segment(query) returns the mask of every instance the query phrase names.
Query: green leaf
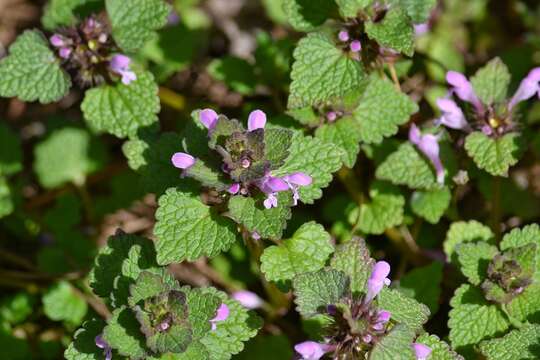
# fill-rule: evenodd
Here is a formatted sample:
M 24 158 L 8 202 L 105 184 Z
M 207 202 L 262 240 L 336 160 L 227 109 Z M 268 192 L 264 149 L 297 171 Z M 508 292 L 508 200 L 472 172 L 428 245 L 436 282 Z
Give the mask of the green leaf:
M 365 292 L 366 282 L 371 274 L 374 261 L 370 258 L 369 251 L 364 240 L 358 237 L 359 238 L 354 238 L 336 247 L 334 254 L 331 260 L 331 267 L 344 273 L 349 277 L 351 290 L 356 298 L 359 298 L 361 294 Z
M 274 208 L 268 209 L 264 208 L 263 203 L 264 199 L 261 195 L 256 198 L 246 197 L 240 195 L 231 197 L 229 201 L 229 205 L 230 217 L 240 224 L 244 225 L 249 232 L 257 232 L 262 238 L 272 238 L 277 239 L 281 238 L 283 230 L 286 226 L 287 221 L 291 216 L 291 195 L 287 192 L 282 192 L 278 194 L 278 206 Z
M 337 48 L 330 37 L 322 33 L 312 33 L 300 40 L 293 54 L 295 61 L 292 67 L 290 93 L 288 104 L 288 108 L 298 108 L 310 105 L 319 105 L 335 98 L 340 97 L 359 86 L 364 76 L 364 70 L 361 62 L 350 57 L 342 50 Z
M 113 36 L 115 40 L 122 49 L 127 52 L 134 52 L 140 48 L 155 35 L 155 31 L 163 27 L 166 23 L 171 10 L 170 6 L 165 1 L 159 0 L 132 0 L 128 2 L 121 0 L 106 0 L 106 10 L 112 26 Z
M 207 70 L 210 75 L 215 79 L 223 82 L 233 90 L 243 95 L 248 95 L 254 92 L 256 84 L 256 79 L 255 70 L 253 66 L 245 60 L 237 57 L 228 56 L 221 58 L 212 60 L 208 65 Z
M 431 166 L 413 146 L 413 145 L 407 142 L 401 145 L 398 149 L 387 157 L 381 165 L 376 169 L 376 176 L 378 179 L 385 180 L 397 185 L 405 185 L 413 189 L 433 189 L 436 185 L 436 180 L 434 172 Z
M 15 325 L 22 322 L 28 318 L 33 312 L 34 298 L 33 296 L 25 292 L 20 292 L 13 295 L 8 296 L 3 298 L 2 302 L 0 304 L 0 319 L 5 322 Z
M 430 223 L 437 224 L 446 211 L 451 202 L 451 193 L 449 188 L 446 186 L 442 188 L 425 191 L 415 191 L 411 198 L 411 210 L 417 215 L 424 218 Z
M 359 11 L 367 7 L 372 4 L 374 0 L 335 0 L 339 7 L 340 13 L 344 18 L 357 18 Z
M 501 338 L 481 342 L 479 346 L 482 353 L 488 360 L 513 360 L 517 359 L 524 360 L 533 360 L 538 359 L 538 354 L 540 354 L 540 345 L 539 341 L 540 337 L 540 325 L 536 325 L 526 325 L 522 328 L 514 330 L 510 332 Z
M 297 133 L 293 138 L 289 153 L 284 165 L 278 170 L 272 173 L 276 176 L 282 176 L 297 172 L 302 172 L 312 177 L 312 184 L 308 186 L 304 186 L 299 189 L 300 200 L 309 205 L 322 196 L 322 188 L 327 187 L 330 183 L 332 179 L 332 173 L 338 170 L 341 166 L 342 151 L 333 144 L 326 143 L 319 139 Z
M 498 307 L 486 301 L 483 294 L 480 289 L 467 284 L 464 284 L 456 290 L 450 302 L 452 309 L 449 313 L 449 318 L 448 325 L 450 329 L 449 337 L 453 347 L 458 351 L 462 348 L 466 349 L 482 340 L 503 334 L 502 333 L 510 327 L 506 317 Z
M 22 151 L 21 142 L 17 134 L 16 134 L 6 125 L 0 122 L 0 176 L 7 176 L 15 174 L 22 170 Z
M 105 324 L 102 320 L 93 319 L 84 323 L 82 327 L 75 332 L 73 340 L 65 351 L 64 355 L 67 360 L 103 360 L 103 350 L 97 347 L 95 343 L 95 339 L 102 331 Z
M 500 244 L 501 250 L 507 250 L 513 248 L 517 248 L 525 245 L 532 244 L 540 245 L 539 241 L 540 237 L 540 226 L 537 224 L 530 224 L 522 228 L 518 228 L 514 229 L 505 235 L 502 240 Z M 537 260 L 540 258 L 540 249 L 537 248 Z M 540 265 L 537 261 L 538 266 L 537 271 L 540 271 Z
M 129 287 L 129 296 L 127 304 L 132 308 L 137 305 L 141 305 L 144 300 L 150 299 L 158 296 L 174 287 L 174 279 L 172 284 L 165 284 L 163 277 L 161 275 L 146 271 L 141 271 L 134 281 Z
M 447 343 L 441 340 L 435 335 L 431 335 L 424 333 L 416 339 L 415 343 L 420 343 L 428 346 L 432 351 L 431 356 L 428 358 L 431 360 L 464 360 L 462 356 L 453 351 Z
M 482 68 L 477 71 L 475 75 L 470 79 L 475 93 L 484 104 L 491 104 L 503 102 L 506 99 L 507 89 L 510 83 L 511 77 L 508 69 L 504 63 L 499 58 L 495 58 Z
M 349 168 L 353 167 L 360 149 L 359 143 L 360 139 L 360 126 L 352 117 L 345 117 L 331 124 L 325 124 L 319 127 L 316 131 L 315 136 L 324 141 L 332 144 L 338 147 L 342 150 L 342 162 Z
M 126 141 L 122 144 L 122 151 L 128 161 L 128 165 L 132 170 L 137 171 L 141 169 L 148 164 L 145 158 L 144 154 L 150 151 L 150 143 L 138 138 L 134 138 Z
M 42 299 L 43 305 L 43 310 L 47 317 L 55 321 L 65 321 L 73 325 L 79 325 L 82 321 L 87 311 L 87 303 L 72 287 L 67 281 L 60 281 L 54 285 L 44 294 Z
M 489 263 L 498 252 L 497 248 L 494 246 L 484 242 L 478 242 L 474 243 L 463 243 L 456 246 L 457 259 L 460 264 L 460 271 L 466 276 L 470 283 L 478 286 L 487 276 L 487 270 Z
M 218 168 L 218 164 L 207 163 L 202 159 L 197 159 L 194 165 L 183 171 L 183 174 L 192 178 L 201 183 L 204 187 L 213 188 L 219 191 L 224 191 L 228 189 L 231 185 L 230 180 L 226 179 L 222 171 Z
M 217 296 L 217 293 L 208 292 L 203 289 L 191 289 L 187 294 L 187 303 L 189 311 L 188 318 L 191 325 L 193 334 L 192 335 L 194 341 L 203 338 L 211 329 L 210 321 L 215 315 L 218 308 L 222 302 L 221 298 Z
M 153 273 L 159 273 L 162 271 L 158 266 L 156 262 L 156 252 L 152 241 L 142 237 L 119 232 L 109 238 L 106 246 L 102 247 L 95 259 L 95 264 L 89 276 L 89 282 L 95 294 L 104 298 L 110 297 L 115 306 L 126 304 L 129 294 L 129 288 L 137 279 L 142 271 L 150 271 Z
M 288 21 L 296 30 L 305 32 L 313 30 L 324 23 L 327 19 L 336 13 L 337 8 L 334 0 L 284 0 L 283 7 Z
M 393 49 L 402 53 L 408 56 L 412 56 L 414 52 L 414 31 L 411 20 L 405 11 L 400 7 L 392 7 L 387 12 L 385 16 L 381 21 L 375 22 L 367 22 L 365 25 L 365 31 L 369 38 L 379 43 L 379 45 Z
M 462 243 L 483 241 L 491 244 L 495 244 L 494 236 L 490 228 L 475 220 L 466 221 L 461 221 L 452 223 L 447 233 L 443 246 L 444 251 L 447 257 L 455 263 L 457 259 L 456 255 L 454 255 L 456 247 Z
M 423 324 L 427 321 L 430 314 L 429 308 L 425 305 L 420 303 L 396 290 L 384 287 L 377 297 L 377 301 L 378 307 L 391 313 L 391 319 L 401 324 L 403 324 L 415 331 L 421 330 Z
M 174 262 L 180 262 L 184 260 L 193 261 L 202 256 L 212 257 L 228 249 L 237 238 L 236 225 L 230 220 L 218 214 L 215 210 L 204 204 L 197 198 L 181 192 L 172 188 L 159 198 L 159 205 L 156 215 L 156 223 L 153 234 L 157 237 L 156 247 L 158 264 L 164 265 Z
M 354 119 L 358 121 L 360 126 L 360 137 L 363 142 L 368 143 L 381 143 L 383 138 L 395 135 L 398 131 L 398 126 L 407 123 L 411 115 L 418 111 L 418 105 L 414 102 L 405 94 L 397 90 L 393 84 L 388 79 L 379 77 L 378 75 L 372 75 L 369 80 L 367 87 L 360 98 L 358 106 L 352 112 Z
M 532 323 L 536 323 L 540 322 L 540 283 L 538 272 L 533 280 L 533 283 L 526 287 L 524 292 L 517 296 L 506 306 L 509 314 L 514 318 L 523 322 L 527 321 Z
M 130 308 L 122 307 L 114 310 L 112 316 L 103 330 L 103 338 L 112 348 L 117 350 L 119 354 L 135 360 L 144 359 L 146 355 L 146 351 L 144 337 L 140 330 L 140 325 Z
M 289 151 L 292 141 L 293 132 L 287 129 L 277 128 L 271 128 L 265 130 L 264 134 L 265 150 L 265 156 L 266 160 L 270 161 L 272 169 L 277 169 L 283 165 L 285 161 L 289 154 Z
M 443 264 L 436 261 L 427 266 L 415 268 L 402 277 L 399 283 L 398 290 L 411 298 L 413 298 L 419 302 L 427 305 L 431 313 L 432 314 L 437 313 L 439 306 L 439 300 L 441 293 L 441 283 L 443 275 Z
M 410 360 L 415 358 L 413 350 L 411 345 L 414 339 L 415 333 L 412 329 L 402 324 L 398 324 L 391 329 L 389 333 L 384 336 L 380 341 L 375 344 L 369 355 L 369 360 Z
M 58 101 L 67 94 L 71 85 L 71 80 L 69 76 L 60 66 L 60 61 L 49 47 L 47 39 L 38 30 L 27 30 L 9 47 L 9 55 L 0 61 L 0 97 L 17 97 L 23 101 L 38 101 L 43 104 Z
M 52 31 L 63 26 L 71 26 L 76 25 L 79 19 L 85 17 L 85 15 L 89 15 L 89 10 L 96 10 L 101 4 L 101 0 L 50 0 L 45 7 L 41 21 L 45 29 Z
M 302 225 L 290 238 L 283 241 L 281 245 L 277 246 L 271 246 L 265 249 L 261 257 L 261 271 L 264 273 L 267 280 L 276 282 L 279 281 L 290 280 L 295 276 L 307 272 L 311 272 L 319 270 L 324 266 L 327 259 L 334 249 L 330 242 L 331 238 L 329 234 L 325 231 L 323 226 L 312 221 Z
M 41 185 L 46 188 L 54 188 L 69 182 L 79 185 L 83 184 L 87 175 L 99 169 L 104 162 L 106 154 L 101 142 L 91 136 L 86 130 L 77 128 L 63 128 L 53 132 L 44 140 L 35 146 L 34 151 L 34 169 Z
M 8 215 L 12 213 L 14 209 L 14 205 L 11 190 L 6 180 L 2 177 L 0 177 L 0 218 Z
M 297 305 L 297 311 L 305 317 L 312 317 L 316 315 L 320 312 L 325 313 L 327 305 L 334 305 L 350 293 L 349 279 L 346 274 L 340 271 L 332 269 L 324 269 L 316 272 L 306 273 L 297 276 L 293 281 L 293 286 L 295 297 L 295 302 Z
M 137 79 L 128 85 L 119 82 L 113 85 L 105 84 L 95 88 L 86 91 L 84 100 L 81 105 L 81 109 L 88 124 L 91 128 L 97 131 L 104 131 L 121 138 L 129 136 L 135 136 L 140 128 L 148 126 L 158 121 L 157 113 L 160 111 L 160 102 L 158 96 L 158 87 L 154 80 L 153 75 L 148 72 L 137 72 Z
M 525 144 L 522 136 L 518 133 L 509 133 L 497 139 L 491 138 L 481 132 L 473 132 L 466 137 L 465 146 L 467 153 L 474 161 L 477 166 L 494 176 L 508 176 L 508 171 L 509 167 L 515 165 L 518 161 L 525 149 Z
M 380 181 L 376 181 L 371 184 L 370 193 L 371 202 L 362 204 L 360 208 L 360 213 L 358 223 L 358 229 L 364 233 L 369 234 L 381 234 L 387 229 L 399 225 L 403 222 L 403 209 L 405 204 L 405 200 L 396 186 Z M 351 215 L 355 220 L 358 218 Z
M 400 5 L 404 8 L 414 24 L 419 24 L 424 23 L 428 21 L 430 16 L 433 9 L 437 3 L 437 0 L 399 0 Z

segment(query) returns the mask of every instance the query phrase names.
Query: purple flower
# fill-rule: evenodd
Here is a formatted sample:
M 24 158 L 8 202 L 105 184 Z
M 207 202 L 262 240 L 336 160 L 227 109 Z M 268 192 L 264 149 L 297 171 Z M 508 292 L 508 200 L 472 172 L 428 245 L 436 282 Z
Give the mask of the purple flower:
M 216 316 L 212 319 L 210 320 L 211 324 L 211 329 L 215 331 L 217 327 L 216 323 L 222 321 L 226 320 L 229 317 L 230 311 L 228 307 L 225 303 L 222 303 L 219 307 L 216 312 Z
M 297 353 L 301 355 L 303 360 L 319 360 L 326 353 L 330 351 L 334 350 L 335 346 L 319 343 L 312 341 L 306 341 L 295 345 L 294 349 Z
M 377 316 L 375 324 L 372 326 L 375 331 L 382 331 L 384 328 L 387 322 L 390 320 L 391 314 L 390 312 L 384 310 L 377 312 Z
M 68 45 L 68 41 L 61 35 L 57 34 L 55 34 L 50 37 L 50 43 L 55 47 L 59 47 L 57 48 L 63 47 Z
M 136 74 L 130 70 L 131 59 L 126 56 L 121 54 L 117 54 L 112 57 L 109 64 L 111 70 L 121 76 L 121 80 L 123 84 L 128 85 L 133 81 L 135 81 L 137 78 Z
M 432 351 L 433 350 L 429 347 L 423 344 L 419 343 L 413 343 L 412 346 L 417 360 L 427 360 L 430 355 Z
M 277 192 L 285 191 L 289 190 L 289 184 L 281 178 L 270 176 L 272 175 L 267 174 L 263 179 L 259 181 L 257 185 L 261 191 L 267 194 L 267 198 L 263 202 L 265 208 L 268 209 L 278 206 L 278 200 L 276 196 Z
M 196 160 L 194 157 L 186 153 L 180 152 L 174 153 L 171 159 L 173 165 L 178 168 L 185 170 L 189 168 L 195 164 Z
M 238 183 L 234 183 L 229 187 L 228 192 L 233 195 L 237 194 L 239 192 L 240 188 L 240 184 Z
M 337 113 L 335 111 L 331 111 L 326 114 L 327 121 L 328 120 L 330 122 L 334 122 L 337 118 Z
M 428 134 L 422 135 L 420 131 L 416 125 L 412 123 L 409 133 L 409 141 L 415 145 L 432 163 L 435 168 L 436 172 L 437 182 L 443 185 L 444 181 L 444 168 L 440 159 L 439 154 L 439 150 L 438 137 L 432 134 Z
M 214 110 L 210 109 L 202 109 L 199 114 L 199 118 L 202 124 L 208 129 L 209 133 L 214 129 L 217 123 L 218 119 L 218 115 Z
M 445 126 L 454 129 L 469 129 L 470 127 L 461 108 L 451 99 L 440 98 L 436 101 L 438 106 L 442 113 L 442 117 L 438 121 Z
M 387 262 L 383 261 L 378 261 L 374 266 L 370 278 L 368 279 L 367 286 L 368 287 L 364 303 L 369 303 L 377 296 L 384 286 L 385 284 L 388 285 L 390 284 L 390 279 L 386 277 L 390 274 L 390 266 Z
M 250 113 L 248 119 L 248 131 L 253 131 L 257 129 L 264 129 L 266 122 L 266 115 L 263 111 L 259 110 L 255 110 Z
M 68 47 L 64 47 L 59 50 L 59 56 L 64 59 L 68 59 L 72 52 L 72 49 Z
M 350 43 L 350 49 L 353 53 L 357 53 L 361 51 L 362 47 L 361 42 L 359 40 L 355 40 Z
M 269 209 L 274 208 L 278 206 L 278 200 L 276 194 L 277 193 L 272 193 L 268 194 L 266 199 L 263 202 L 264 207 L 267 209 Z
M 519 87 L 516 92 L 513 96 L 508 104 L 509 111 L 516 105 L 516 104 L 520 102 L 528 99 L 537 94 L 540 99 L 540 66 L 530 71 L 528 75 L 522 80 Z
M 428 32 L 430 28 L 428 23 L 422 23 L 420 24 L 415 24 L 414 27 L 414 32 L 417 37 L 422 35 Z
M 111 360 L 112 358 L 112 349 L 104 339 L 103 339 L 101 334 L 95 337 L 95 343 L 97 347 L 104 350 L 105 360 Z
M 256 294 L 252 292 L 245 290 L 240 290 L 242 291 L 237 291 L 232 294 L 232 298 L 239 302 L 240 304 L 246 308 L 250 309 L 254 309 L 259 308 L 263 305 L 263 302 L 261 298 Z
M 349 41 L 350 37 L 348 31 L 346 30 L 341 30 L 338 34 L 338 38 L 341 42 L 345 42 Z
M 255 231 L 251 233 L 251 237 L 255 240 L 260 240 L 261 238 L 260 234 L 257 232 Z
M 283 179 L 291 190 L 293 194 L 293 204 L 296 206 L 299 199 L 298 187 L 302 186 L 309 186 L 312 182 L 312 178 L 308 175 L 301 172 L 297 172 L 289 175 L 284 176 Z
M 453 86 L 453 91 L 457 97 L 464 101 L 468 102 L 474 105 L 476 109 L 480 112 L 483 108 L 482 104 L 474 92 L 473 88 L 471 84 L 464 75 L 458 72 L 452 71 L 448 71 L 446 75 L 446 79 L 449 84 Z

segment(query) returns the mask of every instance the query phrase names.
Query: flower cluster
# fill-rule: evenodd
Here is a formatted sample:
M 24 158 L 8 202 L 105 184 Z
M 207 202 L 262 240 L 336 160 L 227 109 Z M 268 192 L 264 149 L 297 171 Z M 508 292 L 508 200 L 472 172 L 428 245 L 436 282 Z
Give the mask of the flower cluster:
M 409 130 L 409 141 L 417 147 L 430 161 L 434 167 L 436 172 L 436 178 L 439 185 L 444 183 L 445 172 L 439 154 L 440 151 L 439 142 L 440 135 L 428 134 L 422 134 L 419 128 L 414 124 L 412 124 Z
M 123 54 L 118 54 L 118 48 L 114 42 L 105 21 L 93 16 L 86 19 L 77 27 L 62 28 L 52 35 L 49 40 L 50 44 L 56 49 L 57 53 L 66 69 L 71 72 L 74 77 L 82 87 L 95 86 L 119 77 L 126 86 L 137 78 L 136 74 L 130 69 L 131 59 Z
M 362 45 L 360 40 L 352 38 L 348 30 L 344 29 L 342 29 L 338 34 L 338 38 L 341 43 L 347 45 L 350 50 L 353 53 L 359 53 L 362 49 Z
M 437 122 L 451 129 L 462 130 L 468 132 L 475 130 L 481 130 L 485 135 L 495 137 L 500 136 L 516 128 L 516 124 L 514 120 L 514 112 L 518 103 L 529 99 L 537 93 L 540 98 L 540 68 L 535 68 L 522 80 L 517 90 L 513 96 L 505 102 L 501 104 L 496 103 L 488 104 L 482 102 L 475 92 L 471 83 L 463 74 L 453 71 L 449 71 L 446 76 L 447 83 L 451 85 L 451 90 L 448 97 L 438 99 L 437 104 L 442 114 Z M 463 102 L 470 104 L 473 110 L 468 122 L 468 120 L 462 108 L 452 98 L 453 95 Z
M 272 164 L 266 159 L 264 138 L 267 119 L 265 113 L 260 110 L 255 110 L 249 114 L 247 131 L 235 120 L 230 120 L 210 109 L 205 109 L 199 112 L 199 120 L 207 128 L 210 139 L 211 147 L 221 158 L 220 174 L 227 178 L 227 185 L 226 192 L 232 195 L 239 195 L 248 196 L 256 190 L 265 194 L 264 206 L 267 210 L 278 206 L 278 199 L 277 194 L 280 192 L 291 191 L 293 196 L 293 204 L 296 205 L 299 198 L 299 188 L 312 184 L 312 178 L 307 174 L 300 172 L 296 172 L 280 177 L 273 176 L 271 172 Z M 183 175 L 197 177 L 191 169 L 197 166 L 198 160 L 190 154 L 183 152 L 177 152 L 171 158 L 172 164 L 176 167 L 183 170 Z M 226 128 L 225 135 L 217 132 L 217 127 Z
M 327 330 L 328 335 L 323 342 L 306 341 L 295 345 L 295 350 L 303 360 L 318 360 L 328 353 L 333 353 L 335 358 L 341 358 L 340 355 L 346 358 L 363 358 L 380 339 L 386 335 L 393 325 L 391 321 L 391 312 L 378 308 L 374 301 L 385 285 L 391 285 L 388 276 L 390 272 L 390 265 L 384 261 L 379 261 L 373 267 L 370 277 L 367 282 L 367 292 L 361 300 L 348 299 L 346 304 L 336 304 L 327 306 L 327 313 L 335 320 Z M 431 352 L 430 348 L 422 344 L 412 344 L 418 360 L 426 359 Z

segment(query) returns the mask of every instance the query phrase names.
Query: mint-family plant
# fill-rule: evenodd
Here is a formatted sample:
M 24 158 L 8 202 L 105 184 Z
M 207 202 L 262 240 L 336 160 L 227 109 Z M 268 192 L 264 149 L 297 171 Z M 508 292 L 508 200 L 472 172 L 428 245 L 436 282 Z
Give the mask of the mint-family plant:
M 347 360 L 530 360 L 540 358 L 540 134 L 539 5 L 527 1 L 385 0 L 49 0 L 42 7 L 22 0 L 35 14 L 23 21 L 0 10 L 0 50 L 0 343 L 6 359 L 131 360 L 324 359 Z M 2 27 L 15 21 L 10 32 Z

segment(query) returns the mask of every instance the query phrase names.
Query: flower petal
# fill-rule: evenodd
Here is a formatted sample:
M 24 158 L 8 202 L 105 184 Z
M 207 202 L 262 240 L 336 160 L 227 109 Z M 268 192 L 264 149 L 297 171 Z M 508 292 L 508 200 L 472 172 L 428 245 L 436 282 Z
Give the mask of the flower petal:
M 263 111 L 259 110 L 255 110 L 250 113 L 248 119 L 248 129 L 249 131 L 253 131 L 257 129 L 262 129 L 265 127 L 266 121 L 266 115 Z
M 484 109 L 482 104 L 474 92 L 472 85 L 464 75 L 458 72 L 454 71 L 448 71 L 446 75 L 446 79 L 449 84 L 453 86 L 453 90 L 456 95 L 462 100 L 468 102 L 472 104 L 476 107 L 477 111 Z
M 231 297 L 237 301 L 243 306 L 246 308 L 250 309 L 254 309 L 259 308 L 263 305 L 263 302 L 261 298 L 256 294 L 250 291 L 244 290 L 240 290 L 242 291 L 237 291 L 233 293 Z
M 518 103 L 528 99 L 538 93 L 540 97 L 540 66 L 530 71 L 528 75 L 521 82 L 516 92 L 511 99 L 508 105 L 509 109 L 511 109 Z
M 199 112 L 199 118 L 201 122 L 207 129 L 212 130 L 215 126 L 217 122 L 218 116 L 218 115 L 214 110 L 210 109 L 204 109 Z
M 318 360 L 325 355 L 325 351 L 324 345 L 313 341 L 305 341 L 294 346 L 295 351 L 302 356 L 302 359 L 307 360 Z
M 187 169 L 195 164 L 196 160 L 194 157 L 186 153 L 181 152 L 177 152 L 172 156 L 171 160 L 174 166 L 181 169 Z
M 470 128 L 465 118 L 463 111 L 459 107 L 454 101 L 450 99 L 441 98 L 436 101 L 437 105 L 442 112 L 442 116 L 440 119 L 440 123 L 447 127 L 454 129 L 461 129 Z
M 301 172 L 297 172 L 289 175 L 284 176 L 283 179 L 287 182 L 296 185 L 303 186 L 307 186 L 311 184 L 312 180 L 311 176 Z
M 419 343 L 413 343 L 412 346 L 417 360 L 426 360 L 430 355 L 432 351 L 433 350 L 429 347 L 423 344 Z

